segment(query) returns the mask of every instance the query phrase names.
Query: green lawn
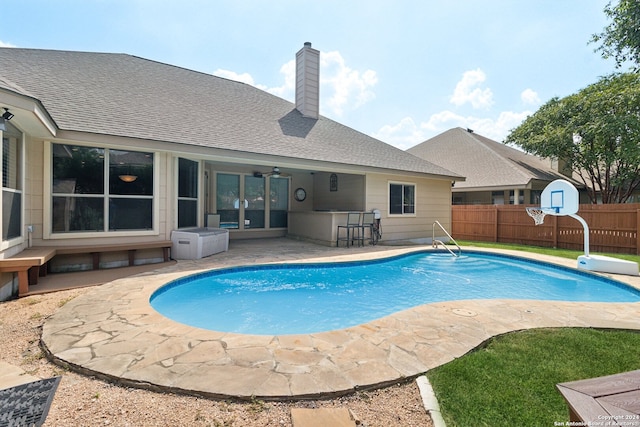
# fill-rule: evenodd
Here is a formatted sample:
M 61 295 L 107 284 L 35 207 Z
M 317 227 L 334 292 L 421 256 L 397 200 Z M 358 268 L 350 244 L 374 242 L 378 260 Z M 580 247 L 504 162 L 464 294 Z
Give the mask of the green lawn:
M 540 329 L 516 332 L 494 338 L 485 346 L 447 364 L 429 371 L 427 376 L 436 394 L 447 427 L 464 426 L 552 426 L 556 423 L 569 421 L 565 402 L 555 387 L 557 383 L 612 374 L 640 368 L 640 333 L 631 331 L 600 330 L 573 328 Z
M 467 241 L 457 241 L 460 246 L 472 248 L 475 247 L 505 249 L 517 250 L 534 253 L 550 255 L 572 259 L 577 259 L 577 257 L 584 254 L 584 252 L 564 249 L 559 249 L 513 244 L 487 242 Z M 599 253 L 600 255 L 604 255 L 636 262 L 640 263 L 640 256 L 636 255 L 625 254 Z
M 428 372 L 427 376 L 437 396 L 444 419 L 448 427 L 477 426 L 549 426 L 569 420 L 565 402 L 555 387 L 557 383 L 612 374 L 640 368 L 640 332 L 569 328 L 520 331 L 494 338 L 485 346 L 449 363 Z M 498 243 L 459 241 L 460 245 L 468 248 L 479 247 L 517 250 L 575 259 L 584 252 L 578 251 Z M 640 263 L 640 256 L 621 254 L 606 255 Z

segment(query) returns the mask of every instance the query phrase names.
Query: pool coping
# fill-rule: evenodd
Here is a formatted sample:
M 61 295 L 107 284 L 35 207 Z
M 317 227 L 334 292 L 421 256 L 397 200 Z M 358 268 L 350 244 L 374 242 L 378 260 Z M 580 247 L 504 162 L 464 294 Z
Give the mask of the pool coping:
M 73 370 L 128 386 L 217 398 L 278 400 L 328 398 L 409 380 L 465 354 L 494 336 L 522 329 L 565 326 L 628 329 L 640 329 L 640 303 L 577 303 L 556 301 L 506 300 L 464 300 L 422 305 L 361 325 L 340 330 L 310 334 L 270 336 L 238 334 L 210 331 L 184 325 L 168 319 L 153 310 L 148 301 L 152 293 L 167 282 L 205 270 L 243 265 L 272 259 L 271 263 L 296 262 L 334 262 L 383 258 L 432 249 L 420 245 L 416 247 L 340 250 L 307 254 L 295 248 L 274 260 L 266 254 L 248 256 L 239 252 L 196 261 L 179 262 L 175 265 L 102 285 L 68 302 L 45 322 L 42 333 L 42 347 L 50 359 Z M 522 252 L 468 248 L 474 251 L 499 253 L 576 268 L 576 261 Z M 604 275 L 640 289 L 640 276 Z

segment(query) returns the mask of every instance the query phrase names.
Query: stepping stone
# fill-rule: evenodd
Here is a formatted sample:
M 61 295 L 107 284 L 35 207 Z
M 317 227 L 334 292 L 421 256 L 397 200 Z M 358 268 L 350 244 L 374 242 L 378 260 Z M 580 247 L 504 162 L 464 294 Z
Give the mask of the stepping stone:
M 356 427 L 356 423 L 351 417 L 347 408 L 318 408 L 314 409 L 302 408 L 292 408 L 291 413 L 292 423 L 293 427 L 325 427 L 329 426 L 334 427 Z
M 11 387 L 35 381 L 40 378 L 27 374 L 20 368 L 11 364 L 4 362 L 0 361 L 0 390 Z

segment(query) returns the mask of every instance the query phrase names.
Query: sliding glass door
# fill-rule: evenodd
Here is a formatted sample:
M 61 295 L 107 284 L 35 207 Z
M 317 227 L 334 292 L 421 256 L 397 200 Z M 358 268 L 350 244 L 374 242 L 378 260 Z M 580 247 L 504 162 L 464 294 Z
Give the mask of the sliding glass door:
M 287 221 L 289 180 L 285 178 L 279 178 L 271 177 L 267 179 L 261 176 L 246 175 L 225 173 L 217 173 L 216 178 L 216 209 L 220 217 L 220 226 L 226 228 L 247 230 L 251 229 L 280 228 L 287 228 Z
M 257 229 L 258 228 L 265 228 L 265 177 L 245 176 L 244 179 L 244 196 L 246 205 L 244 212 L 244 222 L 245 228 Z
M 239 229 L 240 213 L 240 176 L 233 174 L 221 174 L 217 174 L 216 189 L 216 200 L 217 212 L 220 216 L 220 226 L 224 228 L 233 229 Z
M 270 185 L 269 223 L 271 228 L 286 228 L 288 224 L 287 219 L 289 192 L 288 190 L 289 186 L 289 180 L 287 179 L 271 177 L 269 181 Z

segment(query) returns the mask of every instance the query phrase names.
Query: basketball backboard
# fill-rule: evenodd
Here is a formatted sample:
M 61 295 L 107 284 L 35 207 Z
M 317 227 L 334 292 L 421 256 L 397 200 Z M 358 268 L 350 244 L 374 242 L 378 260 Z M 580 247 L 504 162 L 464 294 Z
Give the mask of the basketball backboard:
M 579 194 L 574 185 L 567 181 L 562 179 L 551 181 L 543 191 L 541 197 L 541 208 L 550 210 L 549 214 L 556 215 L 568 215 L 575 214 L 579 208 Z

